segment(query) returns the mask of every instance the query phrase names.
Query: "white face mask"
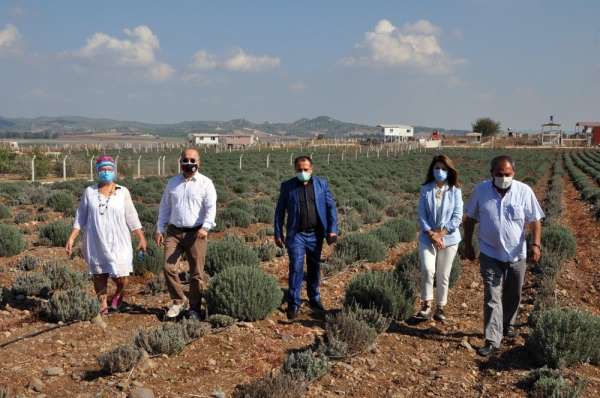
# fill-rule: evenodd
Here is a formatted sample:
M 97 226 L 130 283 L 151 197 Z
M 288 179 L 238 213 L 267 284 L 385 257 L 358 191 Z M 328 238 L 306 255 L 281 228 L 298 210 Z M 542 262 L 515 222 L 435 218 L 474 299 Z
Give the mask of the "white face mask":
M 499 188 L 502 189 L 506 189 L 510 188 L 511 184 L 512 184 L 513 178 L 512 176 L 508 177 L 494 177 L 494 185 Z

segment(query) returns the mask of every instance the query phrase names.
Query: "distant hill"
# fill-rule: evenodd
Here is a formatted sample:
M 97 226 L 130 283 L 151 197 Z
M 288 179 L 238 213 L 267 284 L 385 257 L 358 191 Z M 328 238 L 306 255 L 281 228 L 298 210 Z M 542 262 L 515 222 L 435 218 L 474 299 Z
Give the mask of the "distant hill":
M 62 117 L 11 118 L 0 118 L 0 132 L 9 132 L 58 133 L 62 134 L 77 133 L 90 133 L 108 131 L 112 130 L 150 133 L 168 136 L 182 136 L 188 133 L 198 131 L 210 132 L 217 131 L 228 131 L 246 128 L 260 130 L 271 134 L 304 137 L 309 136 L 322 135 L 330 137 L 357 136 L 376 134 L 379 130 L 376 126 L 365 125 L 340 121 L 327 116 L 321 116 L 311 119 L 305 118 L 289 123 L 272 123 L 268 122 L 256 123 L 243 119 L 237 119 L 226 121 L 186 121 L 168 124 L 155 124 L 132 121 L 121 121 L 109 119 L 79 117 L 75 116 L 64 116 Z M 415 126 L 415 133 L 430 131 L 434 128 Z M 442 133 L 447 130 L 439 128 Z

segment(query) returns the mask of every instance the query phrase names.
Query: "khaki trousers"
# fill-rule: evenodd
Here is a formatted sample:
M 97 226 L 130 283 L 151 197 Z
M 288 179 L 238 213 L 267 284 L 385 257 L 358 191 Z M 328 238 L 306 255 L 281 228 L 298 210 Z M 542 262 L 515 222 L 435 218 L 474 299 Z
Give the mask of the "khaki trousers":
M 204 275 L 204 271 L 205 257 L 207 249 L 207 238 L 197 238 L 197 230 L 193 229 L 184 230 L 171 225 L 168 225 L 165 241 L 165 258 L 164 273 L 168 290 L 172 299 L 182 303 L 186 298 L 179 276 L 179 272 L 177 264 L 182 254 L 185 252 L 189 266 L 190 281 L 189 298 L 190 308 L 198 310 L 200 307 L 202 294 L 201 292 Z

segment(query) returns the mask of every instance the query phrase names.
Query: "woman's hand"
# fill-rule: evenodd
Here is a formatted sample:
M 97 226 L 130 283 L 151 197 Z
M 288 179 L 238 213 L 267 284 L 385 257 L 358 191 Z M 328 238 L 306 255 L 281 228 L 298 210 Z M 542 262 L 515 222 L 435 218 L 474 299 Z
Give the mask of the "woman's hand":
M 147 242 L 145 236 L 144 237 L 143 233 L 139 239 L 139 242 L 137 246 L 137 251 L 139 252 L 140 250 L 144 252 L 148 251 L 147 250 Z

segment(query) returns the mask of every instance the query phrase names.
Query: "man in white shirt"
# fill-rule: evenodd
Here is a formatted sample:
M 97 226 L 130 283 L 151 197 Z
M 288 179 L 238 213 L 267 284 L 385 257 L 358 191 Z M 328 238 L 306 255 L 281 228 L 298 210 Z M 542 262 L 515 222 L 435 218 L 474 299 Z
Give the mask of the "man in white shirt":
M 182 152 L 180 160 L 181 174 L 171 178 L 168 182 L 160 203 L 155 241 L 159 246 L 164 243 L 165 247 L 165 258 L 164 273 L 167 287 L 173 302 L 166 315 L 169 318 L 176 318 L 181 312 L 189 307 L 189 316 L 198 319 L 201 302 L 201 282 L 204 276 L 204 268 L 208 233 L 215 225 L 217 195 L 213 182 L 207 177 L 199 173 L 200 157 L 199 152 L 193 148 L 188 148 Z M 181 284 L 176 266 L 179 259 L 184 252 L 188 260 L 190 277 L 189 302 L 186 297 Z
M 500 347 L 503 336 L 515 337 L 514 326 L 519 308 L 526 267 L 527 250 L 524 230 L 529 226 L 532 234 L 532 262 L 538 262 L 541 255 L 541 220 L 544 214 L 531 188 L 527 185 L 513 179 L 515 172 L 514 161 L 508 156 L 500 156 L 493 159 L 491 163 L 492 178 L 477 185 L 466 208 L 465 233 L 465 257 L 471 260 L 475 260 L 475 253 L 472 243 L 474 225 L 479 221 L 480 270 L 484 285 L 484 331 L 486 343 L 478 352 L 483 356 L 488 356 Z

